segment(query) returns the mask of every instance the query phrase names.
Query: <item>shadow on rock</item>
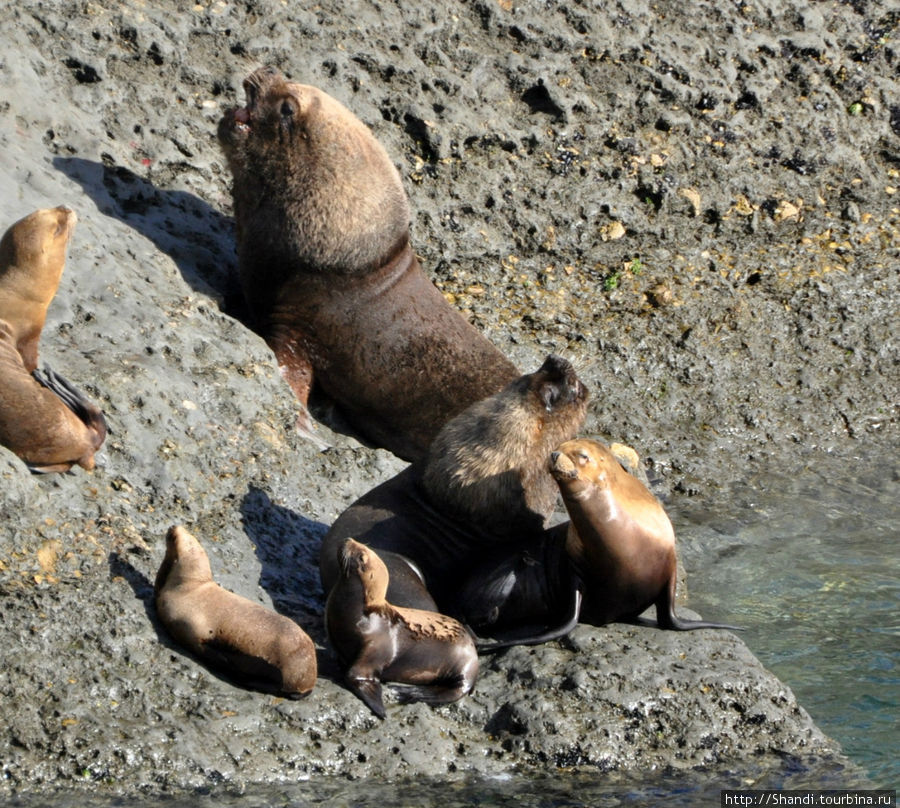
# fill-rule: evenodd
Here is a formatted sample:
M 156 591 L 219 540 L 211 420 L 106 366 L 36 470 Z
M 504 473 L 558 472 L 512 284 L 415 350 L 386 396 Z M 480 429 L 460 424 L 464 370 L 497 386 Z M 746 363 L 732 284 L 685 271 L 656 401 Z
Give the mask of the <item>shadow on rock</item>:
M 119 220 L 153 242 L 158 249 L 171 257 L 184 278 L 194 289 L 215 299 L 223 311 L 245 322 L 247 313 L 235 271 L 236 259 L 233 221 L 193 194 L 185 191 L 161 189 L 123 166 L 96 162 L 80 158 L 55 157 L 53 166 L 81 185 L 103 214 Z
M 260 584 L 270 596 L 276 610 L 296 620 L 318 644 L 324 642 L 325 635 L 323 615 L 324 601 L 319 575 L 318 557 L 322 539 L 327 529 L 326 525 L 306 518 L 285 507 L 274 504 L 267 493 L 251 486 L 240 507 L 245 531 L 253 544 L 262 567 Z
M 137 599 L 142 602 L 149 621 L 156 631 L 157 637 L 161 642 L 171 648 L 176 647 L 159 621 L 155 610 L 154 585 L 147 576 L 135 567 L 117 551 L 111 551 L 108 560 L 111 576 L 124 578 L 131 587 Z

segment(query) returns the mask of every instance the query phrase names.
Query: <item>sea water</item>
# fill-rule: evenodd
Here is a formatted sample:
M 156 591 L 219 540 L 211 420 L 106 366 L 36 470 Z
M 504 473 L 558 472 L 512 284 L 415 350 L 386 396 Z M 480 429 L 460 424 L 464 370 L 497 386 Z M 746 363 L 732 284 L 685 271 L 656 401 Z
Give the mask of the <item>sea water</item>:
M 690 605 L 708 618 L 743 624 L 747 629 L 741 636 L 761 662 L 789 686 L 823 731 L 840 742 L 846 755 L 865 769 L 878 787 L 895 788 L 900 784 L 900 502 L 900 483 L 894 457 L 885 462 L 826 457 L 797 475 L 764 474 L 730 487 L 714 507 L 686 502 L 674 509 L 675 530 L 685 537 L 681 554 L 688 572 Z

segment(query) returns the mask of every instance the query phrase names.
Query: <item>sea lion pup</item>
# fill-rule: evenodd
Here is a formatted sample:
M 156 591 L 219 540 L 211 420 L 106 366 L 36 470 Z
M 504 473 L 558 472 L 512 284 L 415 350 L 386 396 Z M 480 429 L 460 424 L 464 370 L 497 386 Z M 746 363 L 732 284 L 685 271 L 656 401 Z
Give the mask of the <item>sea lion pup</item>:
M 48 368 L 37 370 L 39 340 L 50 304 L 57 291 L 64 267 L 67 245 L 77 219 L 76 214 L 66 206 L 36 211 L 12 225 L 0 240 L 0 443 L 15 453 L 35 472 L 65 471 L 77 464 L 89 470 L 95 467 L 94 455 L 102 444 L 108 431 L 101 411 L 69 382 Z
M 340 574 L 328 597 L 326 605 L 326 626 L 330 640 L 345 671 L 345 684 L 380 718 L 386 717 L 382 697 L 382 680 L 408 685 L 398 691 L 402 702 L 423 701 L 430 704 L 441 704 L 456 701 L 472 690 L 480 666 L 473 639 L 459 622 L 437 612 L 397 607 L 387 601 L 389 574 L 387 567 L 374 551 L 352 539 L 347 539 L 338 550 L 337 558 Z
M 550 355 L 539 370 L 516 379 L 500 392 L 470 406 L 442 429 L 425 460 L 413 465 L 360 498 L 338 517 L 324 538 L 320 556 L 320 570 L 324 591 L 329 592 L 339 577 L 337 550 L 350 536 L 376 550 L 390 570 L 388 601 L 398 606 L 439 611 L 461 619 L 477 630 L 558 623 L 571 608 L 575 590 L 564 548 L 565 529 L 546 527 L 557 498 L 556 486 L 547 471 L 547 457 L 558 444 L 574 435 L 584 419 L 588 393 L 568 361 Z
M 214 582 L 207 554 L 197 539 L 182 526 L 172 526 L 167 533 L 165 557 L 156 577 L 154 589 L 157 614 L 172 637 L 207 663 L 248 687 L 298 698 L 308 694 L 316 683 L 317 667 L 315 647 L 309 636 L 292 620 L 248 599 L 226 590 Z
M 619 620 L 634 620 L 651 605 L 656 605 L 657 626 L 664 629 L 687 630 L 706 628 L 739 629 L 735 626 L 703 621 L 683 620 L 675 614 L 676 570 L 676 551 L 674 530 L 664 508 L 642 482 L 627 472 L 607 446 L 595 440 L 580 439 L 564 442 L 550 457 L 550 471 L 558 485 L 571 520 L 566 539 L 566 551 L 582 583 L 584 597 L 583 614 L 587 622 L 600 625 Z
M 499 390 L 519 375 L 514 366 L 450 305 L 423 272 L 409 242 L 409 207 L 397 170 L 369 129 L 339 102 L 315 87 L 288 82 L 277 70 L 263 66 L 244 80 L 247 107 L 225 112 L 217 133 L 232 174 L 239 272 L 244 293 L 257 329 L 273 349 L 283 375 L 305 407 L 313 382 L 339 407 L 354 430 L 367 440 L 413 462 L 421 457 L 443 424 L 468 405 Z

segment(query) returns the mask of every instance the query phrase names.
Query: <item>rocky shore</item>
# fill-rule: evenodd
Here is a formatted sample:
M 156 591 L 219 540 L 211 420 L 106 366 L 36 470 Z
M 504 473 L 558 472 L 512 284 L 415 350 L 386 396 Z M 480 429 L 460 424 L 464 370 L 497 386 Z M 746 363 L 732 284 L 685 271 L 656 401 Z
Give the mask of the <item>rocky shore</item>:
M 328 408 L 318 409 L 325 451 L 294 432 L 297 407 L 265 344 L 244 325 L 235 282 L 229 179 L 214 136 L 223 109 L 243 101 L 240 79 L 259 64 L 274 64 L 294 79 L 323 87 L 370 125 L 400 168 L 413 210 L 413 244 L 439 289 L 525 371 L 552 351 L 572 358 L 594 395 L 584 434 L 627 442 L 641 452 L 659 494 L 715 502 L 718 485 L 771 463 L 788 470 L 861 456 L 889 456 L 897 444 L 900 176 L 899 15 L 884 3 L 540 3 L 377 4 L 320 3 L 310 8 L 268 0 L 180 3 L 23 1 L 0 8 L 0 228 L 40 207 L 68 204 L 79 216 L 62 283 L 42 338 L 41 357 L 87 392 L 105 411 L 111 430 L 95 471 L 33 477 L 12 454 L 0 448 L 0 794 L 87 786 L 115 793 L 294 781 L 309 777 L 443 777 L 576 767 L 622 774 L 794 767 L 844 759 L 783 685 L 729 632 L 670 633 L 628 626 L 580 627 L 565 641 L 488 656 L 473 695 L 447 708 L 390 703 L 383 723 L 341 686 L 323 631 L 316 549 L 327 526 L 356 497 L 404 467 L 402 461 L 340 433 Z M 320 681 L 308 699 L 292 702 L 237 688 L 175 648 L 155 618 L 151 588 L 169 524 L 184 523 L 205 543 L 218 582 L 294 618 L 311 634 L 320 652 Z

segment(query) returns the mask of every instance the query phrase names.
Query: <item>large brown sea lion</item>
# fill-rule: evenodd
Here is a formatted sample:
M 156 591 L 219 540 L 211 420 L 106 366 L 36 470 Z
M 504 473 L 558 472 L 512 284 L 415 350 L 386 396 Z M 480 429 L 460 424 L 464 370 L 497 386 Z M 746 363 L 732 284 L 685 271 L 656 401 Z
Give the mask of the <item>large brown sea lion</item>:
M 607 446 L 595 440 L 582 439 L 565 442 L 551 454 L 550 470 L 557 482 L 571 520 L 567 531 L 566 551 L 580 579 L 584 598 L 582 614 L 586 622 L 601 625 L 618 620 L 635 620 L 648 607 L 655 606 L 658 626 L 665 629 L 688 630 L 703 628 L 738 628 L 724 624 L 680 619 L 675 612 L 677 571 L 675 537 L 672 525 L 663 507 L 642 482 L 627 472 Z
M 348 538 L 339 549 L 337 558 L 340 574 L 328 597 L 326 607 L 326 624 L 328 635 L 345 670 L 345 682 L 378 717 L 385 718 L 381 682 L 388 681 L 409 685 L 398 691 L 403 702 L 422 701 L 433 705 L 454 702 L 471 691 L 478 673 L 479 663 L 473 639 L 458 621 L 433 611 L 397 607 L 387 601 L 389 574 L 387 567 L 372 549 Z
M 460 618 L 479 631 L 559 623 L 571 609 L 574 587 L 564 549 L 565 528 L 547 528 L 557 495 L 554 482 L 547 472 L 547 457 L 558 444 L 574 435 L 585 417 L 587 393 L 569 362 L 551 355 L 538 371 L 518 378 L 496 394 L 469 407 L 444 427 L 434 442 L 426 460 L 413 465 L 360 498 L 338 517 L 325 537 L 320 556 L 320 569 L 324 591 L 329 592 L 340 576 L 336 553 L 347 538 L 354 538 L 376 550 L 390 571 L 388 601 L 398 606 L 438 611 Z
M 359 435 L 407 460 L 419 460 L 443 424 L 470 404 L 501 389 L 519 375 L 513 365 L 454 309 L 424 274 L 409 244 L 409 210 L 398 172 L 370 130 L 339 102 L 315 87 L 288 82 L 277 70 L 266 67 L 254 71 L 244 82 L 248 106 L 227 112 L 218 124 L 219 139 L 232 172 L 239 271 L 243 290 L 257 328 L 272 348 L 285 377 L 305 407 L 313 381 L 338 406 Z
M 212 666 L 244 685 L 268 692 L 275 692 L 296 698 L 308 694 L 316 683 L 317 667 L 315 647 L 308 635 L 292 620 L 248 599 L 226 590 L 214 582 L 207 554 L 197 539 L 182 526 L 173 526 L 167 533 L 166 555 L 156 577 L 154 590 L 157 613 L 162 623 L 175 640 Z
M 0 443 L 14 452 L 35 472 L 65 471 L 77 464 L 87 469 L 95 468 L 94 456 L 106 437 L 106 425 L 101 411 L 70 383 L 48 368 L 37 370 L 39 340 L 50 304 L 58 288 L 65 262 L 67 244 L 76 221 L 76 213 L 64 207 L 36 211 L 12 225 L 0 239 Z

